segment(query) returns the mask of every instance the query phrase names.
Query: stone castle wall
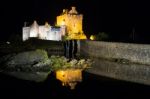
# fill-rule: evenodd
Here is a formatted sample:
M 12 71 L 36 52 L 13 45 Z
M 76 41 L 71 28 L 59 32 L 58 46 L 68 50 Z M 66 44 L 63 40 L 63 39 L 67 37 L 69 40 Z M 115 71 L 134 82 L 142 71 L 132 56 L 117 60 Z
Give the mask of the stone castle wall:
M 83 16 L 82 15 L 78 15 L 64 14 L 65 15 L 58 16 L 57 19 L 57 25 L 61 26 L 62 25 L 66 25 L 67 27 L 67 33 L 83 33 L 82 26 L 82 22 Z
M 77 12 L 75 7 L 71 7 L 73 8 L 68 12 L 69 11 L 64 9 L 62 14 L 58 16 L 57 17 L 57 25 L 60 26 L 66 25 L 64 26 L 68 27 L 66 28 L 66 32 L 70 40 L 71 39 L 86 39 L 86 36 L 83 31 L 82 28 L 83 15 L 82 14 L 78 14 L 78 12 Z

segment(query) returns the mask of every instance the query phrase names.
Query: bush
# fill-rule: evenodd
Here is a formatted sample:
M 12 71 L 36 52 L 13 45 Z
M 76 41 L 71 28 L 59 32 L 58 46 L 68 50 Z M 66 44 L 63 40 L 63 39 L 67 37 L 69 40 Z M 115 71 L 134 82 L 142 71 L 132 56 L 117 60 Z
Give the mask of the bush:
M 77 60 L 75 59 L 69 60 L 66 58 L 62 56 L 61 57 L 59 56 L 51 56 L 50 58 L 51 62 L 51 66 L 52 70 L 56 71 L 54 70 L 66 69 L 70 68 L 75 69 L 84 69 L 90 67 L 93 62 L 92 60 L 88 59 L 87 60 L 83 59 Z

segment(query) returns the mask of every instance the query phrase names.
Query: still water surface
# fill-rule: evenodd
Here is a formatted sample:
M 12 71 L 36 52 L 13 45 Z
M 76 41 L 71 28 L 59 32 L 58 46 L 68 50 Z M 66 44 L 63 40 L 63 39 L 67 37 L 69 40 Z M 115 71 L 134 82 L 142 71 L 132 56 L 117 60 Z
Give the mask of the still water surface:
M 77 84 L 76 88 L 74 90 L 70 90 L 69 87 L 63 87 L 60 81 L 56 80 L 54 74 L 50 74 L 47 79 L 46 81 L 39 83 L 17 79 L 13 77 L 8 76 L 1 74 L 0 75 L 0 95 L 6 97 L 27 97 L 32 98 L 30 97 L 36 98 L 38 97 L 47 98 L 61 96 L 67 97 L 68 96 L 75 96 L 79 97 L 83 96 L 87 97 L 88 96 L 104 98 L 110 98 L 117 97 L 115 98 L 125 99 L 133 97 L 133 98 L 141 96 L 144 98 L 145 97 L 150 96 L 150 86 L 133 83 L 122 81 L 116 80 L 109 78 L 98 76 L 85 72 L 83 72 L 83 81 Z

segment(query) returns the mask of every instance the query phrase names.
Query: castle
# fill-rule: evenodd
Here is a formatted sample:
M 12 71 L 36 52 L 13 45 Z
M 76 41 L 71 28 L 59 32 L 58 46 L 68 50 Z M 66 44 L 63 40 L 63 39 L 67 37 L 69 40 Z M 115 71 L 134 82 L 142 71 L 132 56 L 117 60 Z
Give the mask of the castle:
M 32 25 L 28 27 L 26 26 L 23 27 L 23 41 L 27 40 L 32 37 L 34 37 L 45 40 L 51 40 L 58 41 L 62 40 L 62 37 L 65 36 L 66 36 L 66 39 L 86 39 L 86 35 L 83 33 L 82 26 L 83 15 L 82 14 L 78 14 L 78 12 L 77 12 L 75 7 L 71 7 L 73 8 L 69 11 L 67 9 L 63 9 L 63 11 L 61 15 L 56 17 L 58 18 L 57 19 L 56 26 L 50 26 L 46 21 L 45 25 L 38 25 L 36 21 L 34 21 Z

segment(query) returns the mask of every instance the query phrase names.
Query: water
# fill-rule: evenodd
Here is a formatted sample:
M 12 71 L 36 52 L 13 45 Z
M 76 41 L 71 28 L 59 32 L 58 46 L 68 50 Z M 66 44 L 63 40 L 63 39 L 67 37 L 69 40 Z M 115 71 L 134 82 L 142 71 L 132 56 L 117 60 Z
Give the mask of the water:
M 80 83 L 78 83 L 75 90 L 70 90 L 69 87 L 62 87 L 61 82 L 55 79 L 54 74 L 50 74 L 45 82 L 37 83 L 35 82 L 22 80 L 12 77 L 1 74 L 0 75 L 0 95 L 4 97 L 15 97 L 19 98 L 24 97 L 35 98 L 40 97 L 44 98 L 48 98 L 60 96 L 67 97 L 79 97 L 83 96 L 88 97 L 88 96 L 104 98 L 116 98 L 125 99 L 133 97 L 133 98 L 137 97 L 142 96 L 142 99 L 147 96 L 150 96 L 150 86 L 139 84 L 129 82 L 121 81 L 104 77 L 98 76 L 85 72 L 83 72 L 83 81 Z

